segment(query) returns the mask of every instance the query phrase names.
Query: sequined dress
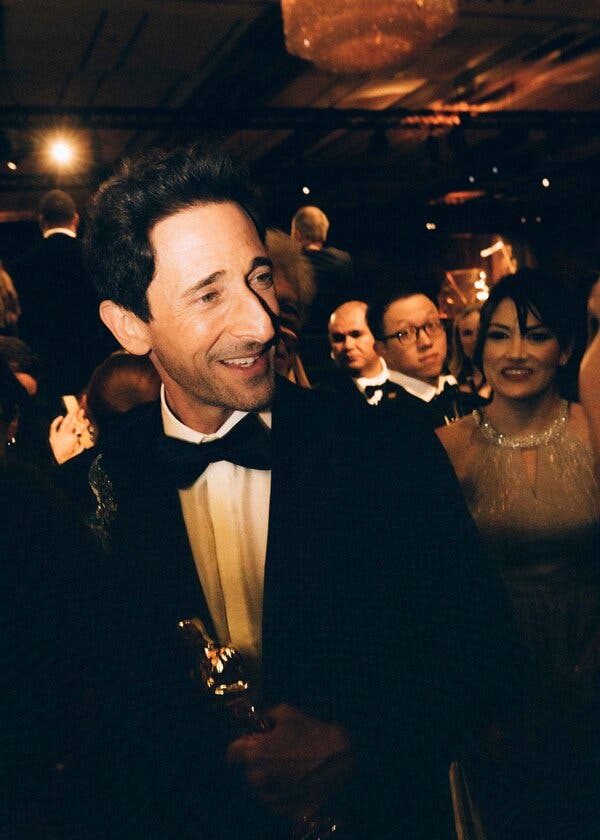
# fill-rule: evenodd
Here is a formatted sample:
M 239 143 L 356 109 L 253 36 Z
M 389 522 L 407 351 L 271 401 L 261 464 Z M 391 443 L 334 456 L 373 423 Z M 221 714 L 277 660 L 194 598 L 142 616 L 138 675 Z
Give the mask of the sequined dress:
M 482 408 L 474 412 L 476 424 L 473 441 L 476 445 L 476 454 L 463 481 L 465 498 L 493 561 L 497 564 L 513 603 L 517 620 L 542 674 L 552 681 L 568 678 L 600 623 L 599 499 L 591 449 L 568 429 L 569 407 L 565 400 L 558 417 L 543 433 L 517 438 L 498 433 L 488 421 Z M 524 467 L 523 450 L 537 449 L 537 466 L 533 484 Z

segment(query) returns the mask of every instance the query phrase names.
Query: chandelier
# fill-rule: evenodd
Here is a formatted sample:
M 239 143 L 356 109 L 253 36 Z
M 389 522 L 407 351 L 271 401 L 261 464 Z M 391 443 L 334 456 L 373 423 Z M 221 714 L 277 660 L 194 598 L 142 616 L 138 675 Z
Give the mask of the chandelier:
M 450 31 L 455 22 L 457 13 L 457 0 L 281 0 L 286 47 L 289 52 L 313 63 L 320 69 L 337 74 L 349 74 L 381 71 L 400 64 L 418 50 L 425 48 Z

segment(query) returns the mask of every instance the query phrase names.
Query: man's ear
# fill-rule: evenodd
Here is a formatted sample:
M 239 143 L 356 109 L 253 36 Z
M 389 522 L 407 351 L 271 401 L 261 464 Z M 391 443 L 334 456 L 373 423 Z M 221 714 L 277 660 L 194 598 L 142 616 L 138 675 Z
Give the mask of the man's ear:
M 376 353 L 381 357 L 386 358 L 386 349 L 385 342 L 375 339 L 374 344 L 374 348 Z
M 111 300 L 105 300 L 100 303 L 99 310 L 101 319 L 124 349 L 135 355 L 145 355 L 152 349 L 148 339 L 148 325 L 131 311 L 122 307 Z

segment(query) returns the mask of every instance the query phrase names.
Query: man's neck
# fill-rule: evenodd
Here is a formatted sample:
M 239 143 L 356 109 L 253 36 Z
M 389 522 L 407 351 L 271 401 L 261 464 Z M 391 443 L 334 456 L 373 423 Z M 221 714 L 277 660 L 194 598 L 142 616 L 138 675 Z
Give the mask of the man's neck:
M 377 358 L 376 360 L 358 372 L 353 372 L 352 375 L 354 379 L 365 378 L 372 378 L 377 376 L 382 373 L 384 369 L 381 358 Z
M 165 404 L 175 419 L 188 428 L 203 435 L 210 435 L 215 433 L 223 426 L 233 413 L 233 409 L 205 404 L 199 405 L 191 404 L 187 401 L 179 399 L 177 394 L 170 393 L 163 383 L 163 395 Z

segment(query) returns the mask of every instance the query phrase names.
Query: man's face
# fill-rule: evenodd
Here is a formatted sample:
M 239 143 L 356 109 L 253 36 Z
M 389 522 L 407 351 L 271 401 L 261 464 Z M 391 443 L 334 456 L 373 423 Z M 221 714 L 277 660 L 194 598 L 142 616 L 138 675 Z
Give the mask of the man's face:
M 275 269 L 274 274 L 274 278 L 275 290 L 279 307 L 280 320 L 282 325 L 287 327 L 298 336 L 300 334 L 304 318 L 304 310 L 296 289 L 293 284 L 289 281 L 282 271 Z
M 384 358 L 389 368 L 420 380 L 436 384 L 443 367 L 447 353 L 447 344 L 445 331 L 441 329 L 429 335 L 421 328 L 415 340 L 402 344 L 394 337 L 377 342 L 376 348 Z M 391 335 L 408 327 L 421 327 L 426 323 L 439 321 L 439 314 L 433 302 L 423 294 L 417 294 L 394 301 L 386 310 L 383 320 L 383 335 Z
M 183 423 L 202 432 L 216 431 L 234 410 L 254 411 L 267 407 L 274 389 L 273 342 L 275 335 L 272 315 L 278 312 L 270 263 L 253 223 L 240 207 L 232 203 L 211 203 L 182 210 L 158 222 L 149 234 L 155 257 L 155 274 L 146 292 L 152 319 L 141 327 L 153 361 L 165 386 L 168 404 Z
M 374 338 L 367 324 L 366 317 L 366 306 L 358 304 L 343 304 L 332 316 L 329 323 L 329 337 L 332 357 L 336 365 L 353 377 L 370 376 L 376 375 L 381 370 L 380 359 L 374 348 Z

